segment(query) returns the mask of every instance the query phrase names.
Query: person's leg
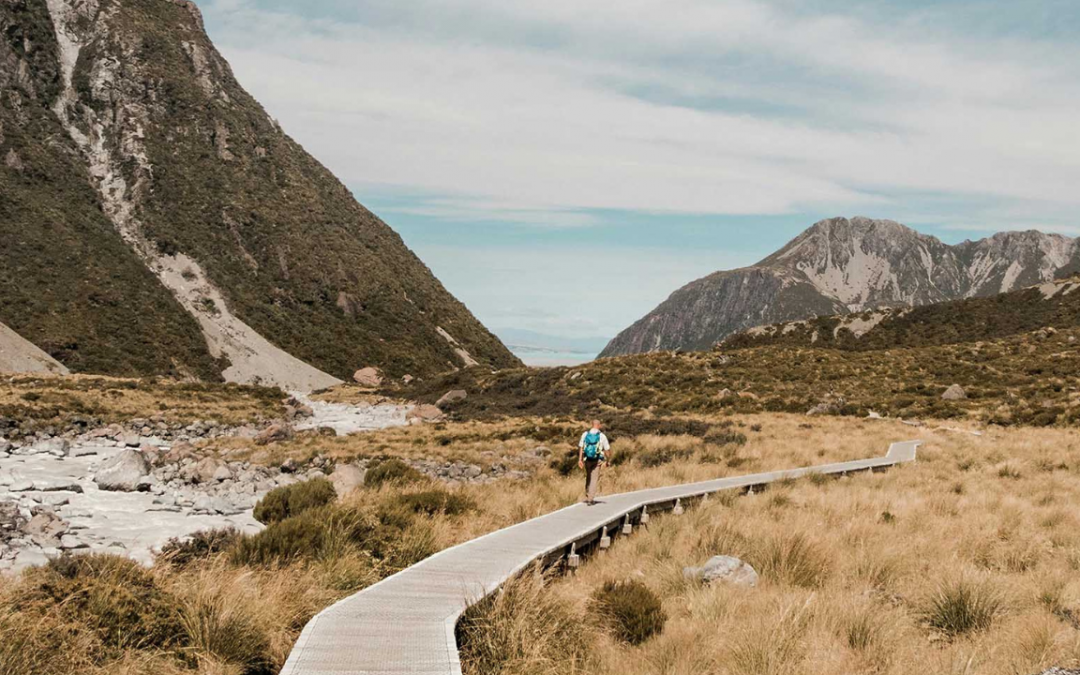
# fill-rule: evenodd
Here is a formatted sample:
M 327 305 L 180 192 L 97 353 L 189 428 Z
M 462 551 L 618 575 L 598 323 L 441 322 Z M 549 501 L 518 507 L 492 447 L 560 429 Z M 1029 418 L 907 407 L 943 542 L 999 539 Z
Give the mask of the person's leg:
M 598 486 L 599 474 L 599 461 L 594 460 L 586 462 L 586 500 L 591 503 L 595 501 Z

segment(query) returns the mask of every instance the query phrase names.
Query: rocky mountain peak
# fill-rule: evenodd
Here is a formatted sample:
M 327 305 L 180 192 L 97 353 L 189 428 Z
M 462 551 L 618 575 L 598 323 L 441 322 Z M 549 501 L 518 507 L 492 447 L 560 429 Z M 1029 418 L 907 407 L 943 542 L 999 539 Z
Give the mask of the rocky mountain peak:
M 919 306 L 953 299 L 991 295 L 1045 282 L 1080 266 L 1080 243 L 1065 236 L 1034 231 L 999 233 L 985 239 L 951 246 L 892 220 L 838 217 L 819 221 L 753 267 L 716 273 L 687 285 L 614 339 L 603 352 L 604 356 L 662 349 L 704 349 L 735 332 L 770 323 L 801 320 L 824 314 L 839 314 L 881 307 Z

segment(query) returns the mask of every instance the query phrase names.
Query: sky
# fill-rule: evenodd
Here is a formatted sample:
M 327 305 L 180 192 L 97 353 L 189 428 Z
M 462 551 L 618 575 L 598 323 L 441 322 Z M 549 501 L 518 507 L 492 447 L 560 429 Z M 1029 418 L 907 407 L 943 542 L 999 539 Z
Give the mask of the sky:
M 1072 0 L 860 0 L 201 0 L 207 31 L 242 83 L 299 143 L 331 169 L 365 205 L 395 229 L 449 289 L 491 329 L 522 329 L 569 337 L 612 337 L 680 286 L 709 272 L 753 264 L 823 217 L 860 215 L 894 219 L 951 243 L 1008 229 L 1038 229 L 1080 236 L 1080 4 Z

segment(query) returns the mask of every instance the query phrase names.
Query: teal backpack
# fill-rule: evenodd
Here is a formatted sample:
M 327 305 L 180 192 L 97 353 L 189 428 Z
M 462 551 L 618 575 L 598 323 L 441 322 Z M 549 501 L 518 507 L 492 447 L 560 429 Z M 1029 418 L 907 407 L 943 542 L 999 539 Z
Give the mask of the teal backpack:
M 600 448 L 601 432 L 594 430 L 590 430 L 586 435 L 584 441 L 584 450 L 583 452 L 585 459 L 590 460 L 602 459 L 603 454 Z

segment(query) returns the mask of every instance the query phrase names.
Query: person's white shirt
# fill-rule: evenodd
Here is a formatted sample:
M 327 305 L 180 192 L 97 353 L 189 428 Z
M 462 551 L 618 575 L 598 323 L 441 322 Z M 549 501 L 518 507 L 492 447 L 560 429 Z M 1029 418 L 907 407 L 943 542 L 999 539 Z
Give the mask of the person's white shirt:
M 606 435 L 602 432 L 600 432 L 600 438 L 598 446 L 601 451 L 607 453 L 610 449 L 610 445 Z M 579 448 L 584 449 L 586 442 L 586 438 L 591 430 L 583 433 L 579 442 Z

